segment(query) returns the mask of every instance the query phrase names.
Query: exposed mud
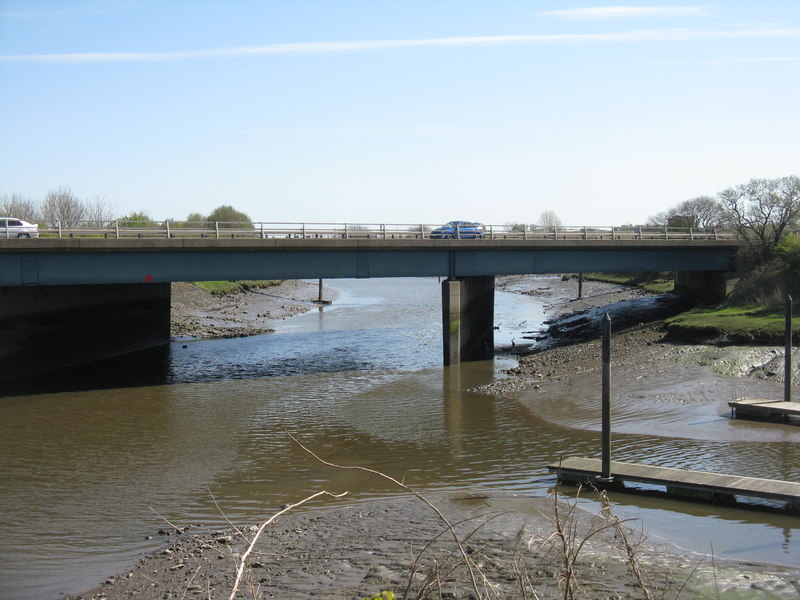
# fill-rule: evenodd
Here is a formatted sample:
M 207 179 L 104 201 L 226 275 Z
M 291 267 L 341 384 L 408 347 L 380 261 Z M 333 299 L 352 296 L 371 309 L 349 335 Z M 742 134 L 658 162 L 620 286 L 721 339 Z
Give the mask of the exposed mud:
M 266 334 L 274 331 L 268 324 L 270 320 L 282 319 L 309 311 L 318 305 L 319 293 L 318 284 L 299 280 L 285 280 L 274 286 L 221 296 L 213 295 L 190 283 L 172 283 L 171 336 L 176 337 L 213 338 L 224 338 Z M 335 292 L 326 288 L 323 292 L 323 299 L 329 301 L 335 299 Z
M 593 515 L 560 501 L 558 515 L 552 499 L 511 496 L 471 496 L 452 494 L 429 497 L 465 541 L 463 549 L 471 564 L 472 575 L 445 522 L 420 500 L 408 496 L 282 516 L 265 528 L 247 557 L 243 581 L 235 598 L 325 599 L 358 600 L 389 589 L 400 599 L 408 588 L 408 598 L 537 598 L 546 599 L 565 598 L 566 575 L 572 576 L 577 597 L 626 599 L 652 597 L 700 598 L 704 597 L 795 598 L 800 591 L 800 572 L 758 564 L 720 561 L 649 543 L 631 522 L 618 529 L 613 526 L 613 515 Z M 259 530 L 256 524 L 241 529 L 220 531 L 200 536 L 183 531 L 160 553 L 144 558 L 133 570 L 108 579 L 99 590 L 71 598 L 118 600 L 126 598 L 228 598 L 233 588 L 238 564 Z M 565 562 L 557 524 L 570 533 L 565 546 L 572 551 L 585 542 L 571 565 Z M 638 579 L 630 567 L 629 557 L 636 558 L 640 574 Z M 625 550 L 626 540 L 635 550 Z
M 519 357 L 518 366 L 507 371 L 510 377 L 477 389 L 487 393 L 507 395 L 537 385 L 543 380 L 561 380 L 580 373 L 598 372 L 601 368 L 601 326 L 605 313 L 611 316 L 612 340 L 612 364 L 616 378 L 638 377 L 646 365 L 659 365 L 661 370 L 675 364 L 675 374 L 679 377 L 680 365 L 688 363 L 707 367 L 716 373 L 734 378 L 750 378 L 767 381 L 784 381 L 784 351 L 781 347 L 756 345 L 738 346 L 706 344 L 686 344 L 669 337 L 662 319 L 685 309 L 685 304 L 671 296 L 658 296 L 638 290 L 601 282 L 584 282 L 584 297 L 577 300 L 577 284 L 574 278 L 549 277 L 532 279 L 516 278 L 501 283 L 508 289 L 540 296 L 546 303 L 551 327 L 535 348 Z M 800 350 L 793 348 L 792 381 L 798 381 Z

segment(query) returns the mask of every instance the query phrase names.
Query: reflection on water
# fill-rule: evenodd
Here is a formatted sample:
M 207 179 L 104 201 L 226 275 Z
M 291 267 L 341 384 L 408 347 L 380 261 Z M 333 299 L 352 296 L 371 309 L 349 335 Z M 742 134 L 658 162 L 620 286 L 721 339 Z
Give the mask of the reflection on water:
M 491 398 L 464 391 L 499 376 L 498 361 L 441 368 L 439 286 L 435 280 L 361 280 L 329 283 L 341 292 L 336 305 L 276 324 L 277 334 L 253 338 L 172 344 L 168 366 L 151 385 L 5 397 L 0 400 L 0 537 L 0 598 L 55 598 L 60 591 L 78 592 L 131 565 L 143 552 L 158 549 L 162 539 L 146 540 L 164 525 L 155 511 L 179 525 L 224 526 L 214 499 L 233 522 L 257 522 L 281 505 L 322 489 L 350 492 L 350 502 L 397 493 L 384 481 L 360 472 L 330 470 L 308 456 L 287 437 L 289 431 L 329 461 L 378 469 L 420 489 L 487 489 L 545 496 L 554 483 L 545 466 L 560 455 L 597 455 L 595 384 L 589 380 L 567 390 L 541 390 L 551 395 L 535 410 L 530 399 Z M 620 433 L 614 435 L 615 458 L 641 461 L 642 456 L 668 466 L 687 466 L 800 480 L 796 432 L 785 430 L 786 440 L 766 439 L 767 433 L 736 435 L 739 429 L 718 416 L 718 406 L 703 399 L 687 406 L 689 419 L 680 424 L 680 410 L 668 412 L 663 429 L 646 404 L 661 401 L 655 384 L 638 417 L 649 419 L 647 429 L 637 429 L 637 397 L 621 401 Z M 790 539 L 797 529 L 796 517 L 620 494 L 617 505 L 626 515 L 641 516 L 651 535 L 705 552 L 712 541 L 716 555 L 797 564 L 800 553 Z M 529 298 L 498 293 L 498 309 L 509 324 L 526 321 L 535 302 Z M 716 424 L 734 432 L 728 437 L 719 435 Z

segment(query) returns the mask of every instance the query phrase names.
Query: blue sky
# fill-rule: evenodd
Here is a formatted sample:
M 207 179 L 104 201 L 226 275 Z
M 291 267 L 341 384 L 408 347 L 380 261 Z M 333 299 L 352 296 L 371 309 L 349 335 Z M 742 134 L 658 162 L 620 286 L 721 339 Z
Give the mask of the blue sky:
M 176 218 L 230 204 L 259 221 L 435 223 L 453 219 L 535 223 L 543 210 L 554 210 L 566 225 L 635 225 L 685 199 L 715 193 L 750 179 L 800 174 L 800 2 L 794 0 L 679 2 L 356 0 L 173 1 L 157 0 L 0 0 L 0 195 L 18 193 L 37 201 L 56 188 L 69 187 L 79 198 L 102 198 L 120 214 L 143 210 L 155 219 Z

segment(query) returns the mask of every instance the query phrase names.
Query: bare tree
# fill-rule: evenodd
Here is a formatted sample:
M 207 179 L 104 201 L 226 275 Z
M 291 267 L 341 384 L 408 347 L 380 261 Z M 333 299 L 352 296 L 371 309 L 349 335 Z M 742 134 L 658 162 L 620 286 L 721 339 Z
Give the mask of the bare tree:
M 700 196 L 689 200 L 684 201 L 665 211 L 652 216 L 648 220 L 646 224 L 656 226 L 666 226 L 670 220 L 676 217 L 686 217 L 691 222 L 691 226 L 710 228 L 721 226 L 724 222 L 725 212 L 721 202 L 711 196 Z
M 0 215 L 22 219 L 31 222 L 36 222 L 39 218 L 39 212 L 38 205 L 33 201 L 17 193 L 12 193 L 10 196 L 5 194 L 0 202 Z
M 720 192 L 719 198 L 732 224 L 748 243 L 750 247 L 759 258 L 766 260 L 780 241 L 786 229 L 797 222 L 800 212 L 800 178 L 794 175 L 775 179 L 752 179 L 748 183 L 739 185 Z
M 86 207 L 84 203 L 74 195 L 70 188 L 66 188 L 62 187 L 57 190 L 48 192 L 46 197 L 42 204 L 41 211 L 43 220 L 50 226 L 55 226 L 60 221 L 62 226 L 71 227 L 76 227 L 85 219 L 86 213 Z
M 94 201 L 84 201 L 84 216 L 88 226 L 95 227 L 102 227 L 106 224 L 114 219 L 115 211 L 113 204 L 96 196 Z
M 560 227 L 562 223 L 555 211 L 550 210 L 546 210 L 541 213 L 539 220 L 539 225 L 541 226 L 550 228 L 555 227 Z

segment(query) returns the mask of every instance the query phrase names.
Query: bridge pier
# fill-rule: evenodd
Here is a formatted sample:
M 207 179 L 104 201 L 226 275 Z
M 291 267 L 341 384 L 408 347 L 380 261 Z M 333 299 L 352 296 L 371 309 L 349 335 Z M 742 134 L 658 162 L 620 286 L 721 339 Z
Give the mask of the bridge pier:
M 733 271 L 675 271 L 675 293 L 685 297 L 692 298 L 700 302 L 711 304 L 722 302 L 732 292 L 737 280 L 737 273 Z
M 494 276 L 471 276 L 459 278 L 450 278 L 442 282 L 443 352 L 444 366 L 453 365 L 463 362 L 486 360 L 493 358 L 494 354 Z
M 147 283 L 143 284 L 120 284 L 0 287 L 0 381 L 15 379 L 102 359 L 169 343 L 171 283 Z

